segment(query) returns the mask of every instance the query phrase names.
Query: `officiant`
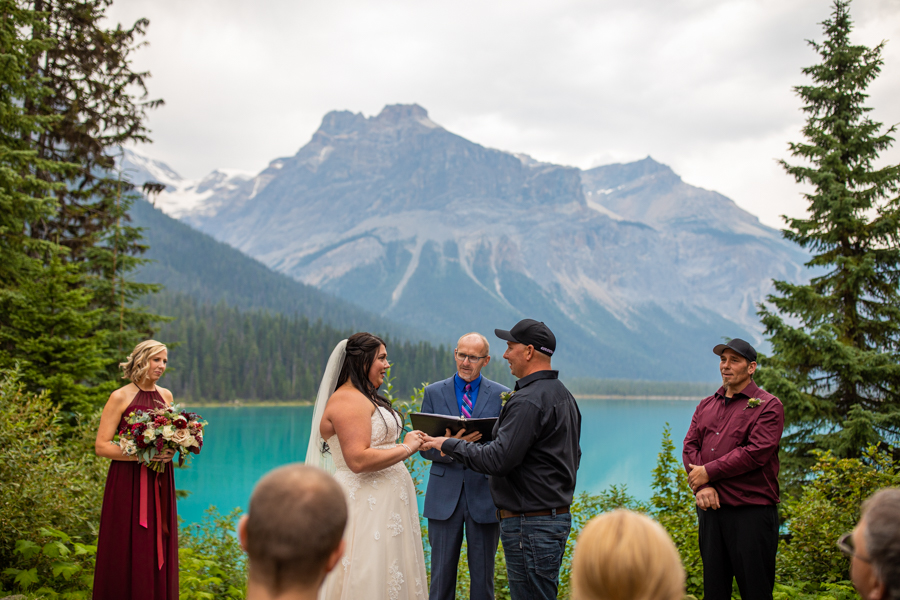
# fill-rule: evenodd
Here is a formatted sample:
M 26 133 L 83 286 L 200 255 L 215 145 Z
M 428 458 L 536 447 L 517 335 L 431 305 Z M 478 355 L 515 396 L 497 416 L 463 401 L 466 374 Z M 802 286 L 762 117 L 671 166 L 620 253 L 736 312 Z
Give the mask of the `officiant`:
M 433 461 L 426 492 L 423 515 L 428 519 L 428 532 L 431 549 L 431 573 L 430 600 L 451 600 L 455 598 L 456 582 L 462 539 L 465 532 L 470 573 L 470 599 L 475 600 L 494 599 L 494 561 L 499 539 L 499 524 L 490 491 L 488 476 L 468 469 L 464 464 L 436 450 L 420 452 L 424 458 Z M 489 343 L 483 335 L 469 332 L 460 338 L 454 351 L 457 371 L 452 377 L 425 387 L 422 412 L 469 418 L 497 417 L 501 409 L 501 394 L 510 391 L 507 387 L 483 377 L 480 372 L 491 361 Z M 466 436 L 462 430 L 456 437 L 469 441 L 481 436 L 476 433 Z

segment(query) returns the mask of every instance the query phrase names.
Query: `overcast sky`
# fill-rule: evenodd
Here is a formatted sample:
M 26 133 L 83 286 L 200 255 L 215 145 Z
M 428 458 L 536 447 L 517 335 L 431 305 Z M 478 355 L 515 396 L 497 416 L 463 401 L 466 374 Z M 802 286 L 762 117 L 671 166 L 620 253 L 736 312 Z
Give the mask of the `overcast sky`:
M 805 82 L 800 69 L 819 61 L 806 39 L 823 40 L 821 23 L 832 10 L 827 0 L 356 0 L 118 0 L 109 15 L 126 24 L 141 16 L 149 17 L 148 45 L 135 54 L 135 68 L 151 70 L 150 95 L 165 99 L 165 106 L 150 113 L 153 144 L 137 150 L 166 162 L 185 177 L 201 177 L 218 166 L 258 172 L 276 157 L 292 155 L 309 140 L 325 113 L 339 108 L 374 116 L 385 104 L 418 103 L 443 127 L 479 144 L 581 168 L 640 159 L 648 155 L 672 167 L 687 183 L 721 192 L 771 226 L 782 227 L 781 214 L 800 216 L 806 207 L 799 188 L 775 162 L 787 154 L 787 141 L 799 141 L 803 117 L 792 87 Z M 884 72 L 870 88 L 873 119 L 889 125 L 900 121 L 900 0 L 858 0 L 850 7 L 855 23 L 854 42 L 872 46 L 887 39 Z M 900 148 L 895 147 L 883 160 L 900 164 Z

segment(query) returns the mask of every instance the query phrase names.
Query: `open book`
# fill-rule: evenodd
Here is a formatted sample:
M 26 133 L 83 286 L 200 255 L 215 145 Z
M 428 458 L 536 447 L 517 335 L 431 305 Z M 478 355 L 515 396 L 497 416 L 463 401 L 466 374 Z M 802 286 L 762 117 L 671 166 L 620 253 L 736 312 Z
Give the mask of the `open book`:
M 478 443 L 492 441 L 492 434 L 494 426 L 498 420 L 496 417 L 490 418 L 470 418 L 417 412 L 409 415 L 413 428 L 422 431 L 432 437 L 446 436 L 446 429 L 450 429 L 452 435 L 462 429 L 466 429 L 466 435 L 476 430 L 483 434 Z

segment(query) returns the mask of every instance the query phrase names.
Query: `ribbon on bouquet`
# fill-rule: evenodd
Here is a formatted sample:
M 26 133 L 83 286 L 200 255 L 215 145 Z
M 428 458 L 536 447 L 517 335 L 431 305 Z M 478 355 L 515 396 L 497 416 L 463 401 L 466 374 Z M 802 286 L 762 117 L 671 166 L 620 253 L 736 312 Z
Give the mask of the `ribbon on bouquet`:
M 158 472 L 154 472 L 154 484 L 156 523 L 156 540 L 158 563 L 158 569 L 162 569 L 165 562 L 165 554 L 163 546 L 163 537 L 169 537 L 168 521 L 168 494 L 161 494 L 162 483 Z M 139 514 L 139 524 L 146 529 L 149 527 L 147 511 L 148 481 L 148 468 L 142 463 L 140 467 Z M 166 500 L 166 506 L 162 507 L 162 500 Z M 165 512 L 166 519 L 162 518 Z

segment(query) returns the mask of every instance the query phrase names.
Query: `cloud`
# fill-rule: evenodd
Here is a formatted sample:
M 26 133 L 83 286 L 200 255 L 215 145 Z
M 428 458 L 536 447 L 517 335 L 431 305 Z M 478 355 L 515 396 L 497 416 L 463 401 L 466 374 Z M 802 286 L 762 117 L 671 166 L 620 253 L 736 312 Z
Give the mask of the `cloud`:
M 799 141 L 803 117 L 792 87 L 805 82 L 801 69 L 818 61 L 805 39 L 823 39 L 820 22 L 829 16 L 830 7 L 820 0 L 637 0 L 629 3 L 607 0 L 496 0 L 488 3 L 471 0 L 349 0 L 253 3 L 233 0 L 131 0 L 113 5 L 110 18 L 124 23 L 146 15 L 150 20 L 149 45 L 136 53 L 135 66 L 151 70 L 150 91 L 167 102 L 149 118 L 155 145 L 141 149 L 187 176 L 198 177 L 219 166 L 259 171 L 274 157 L 290 155 L 307 142 L 326 112 L 339 108 L 376 115 L 385 104 L 416 102 L 427 108 L 434 121 L 479 144 L 532 155 L 537 159 L 582 167 L 652 157 L 673 167 L 687 182 L 723 193 L 770 225 L 781 226 L 779 214 L 803 214 L 802 190 L 774 162 L 786 156 L 788 141 Z M 889 124 L 900 122 L 900 0 L 869 0 L 851 5 L 856 27 L 853 41 L 871 46 L 887 38 L 884 72 L 871 88 L 872 118 Z M 884 161 L 900 163 L 900 148 L 885 155 Z

